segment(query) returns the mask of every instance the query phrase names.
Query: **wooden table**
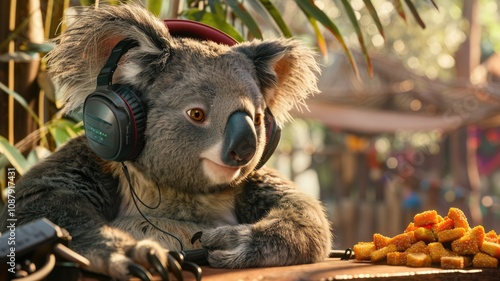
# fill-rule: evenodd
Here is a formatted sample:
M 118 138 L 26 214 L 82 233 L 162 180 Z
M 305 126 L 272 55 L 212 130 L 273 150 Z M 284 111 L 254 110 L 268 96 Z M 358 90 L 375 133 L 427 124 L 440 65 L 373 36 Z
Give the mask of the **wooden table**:
M 374 264 L 367 262 L 357 262 L 353 260 L 342 260 L 336 259 L 328 259 L 323 262 L 313 264 L 277 267 L 242 269 L 222 269 L 203 266 L 202 281 L 318 281 L 345 280 L 392 281 L 500 281 L 500 268 L 472 268 L 451 270 L 434 267 L 415 268 L 403 266 L 390 266 L 383 264 Z M 196 281 L 194 275 L 184 270 L 183 275 L 185 281 Z M 103 280 L 110 281 L 107 279 L 84 278 L 83 281 L 99 281 Z M 153 281 L 161 281 L 160 277 L 154 276 Z M 137 277 L 129 281 L 140 281 Z M 171 273 L 171 280 L 177 280 Z
M 432 281 L 436 280 L 457 281 L 467 280 L 482 281 L 500 280 L 500 268 L 492 269 L 483 269 L 469 268 L 462 270 L 445 270 L 438 267 L 414 268 L 402 266 L 392 266 L 358 262 L 351 260 L 329 259 L 323 262 L 314 264 L 269 268 L 238 269 L 232 270 L 207 267 L 202 267 L 203 273 L 202 281 L 296 281 L 315 280 L 319 281 L 338 280 L 406 280 L 419 280 Z M 195 280 L 192 274 L 185 272 L 184 275 L 185 280 Z

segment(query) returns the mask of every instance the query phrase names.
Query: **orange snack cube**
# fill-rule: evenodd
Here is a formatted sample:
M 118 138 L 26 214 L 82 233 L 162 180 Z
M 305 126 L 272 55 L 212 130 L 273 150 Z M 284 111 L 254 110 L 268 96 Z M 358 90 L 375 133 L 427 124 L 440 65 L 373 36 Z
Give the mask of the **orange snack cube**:
M 452 242 L 451 247 L 452 247 L 452 251 L 460 255 L 470 255 L 478 253 L 484 241 L 484 236 L 485 234 L 483 226 L 477 226 L 465 233 L 465 235 L 458 239 Z
M 487 254 L 479 252 L 480 253 L 475 254 L 472 261 L 473 267 L 480 268 L 494 268 L 498 267 L 498 259 L 495 258 Z
M 423 241 L 427 243 L 434 242 L 437 240 L 435 235 L 433 231 L 430 229 L 423 227 L 418 227 L 414 232 L 415 239 L 418 241 Z
M 431 266 L 431 258 L 429 255 L 422 253 L 410 253 L 406 255 L 407 262 L 406 266 L 417 267 L 422 267 Z
M 398 252 L 389 252 L 391 253 L 387 253 L 387 263 L 388 265 L 399 266 L 403 266 L 407 264 L 407 257 L 406 259 L 407 253 L 405 252 L 406 253 Z
M 495 231 L 493 230 L 490 231 L 485 234 L 485 241 L 493 242 L 496 243 L 500 243 L 498 240 L 498 237 Z
M 403 251 L 411 247 L 417 240 L 415 239 L 415 235 L 413 231 L 405 233 L 404 233 L 397 235 L 390 239 L 390 244 L 393 244 L 397 246 L 397 250 L 399 251 Z
M 453 208 L 453 207 L 449 209 L 448 216 L 450 218 L 454 221 L 454 226 L 457 227 L 461 227 L 466 229 L 466 230 L 470 229 L 467 219 L 467 218 L 463 212 L 463 211 L 457 208 Z
M 450 242 L 460 238 L 464 236 L 467 231 L 465 228 L 459 227 L 461 228 L 457 228 L 445 230 L 442 231 L 437 233 L 437 238 L 438 242 L 443 242 L 441 243 Z
M 413 222 L 410 222 L 406 229 L 405 229 L 404 233 L 416 230 L 418 227 L 419 226 L 415 226 Z
M 444 221 L 444 219 L 441 215 L 437 214 L 437 223 L 440 223 Z
M 371 261 L 373 262 L 377 262 L 382 261 L 386 259 L 388 253 L 395 252 L 397 252 L 397 248 L 396 245 L 392 244 L 389 245 L 380 249 L 376 250 L 371 253 Z
M 489 241 L 483 241 L 482 245 L 480 248 L 481 251 L 488 254 L 493 257 L 498 258 L 500 259 L 500 244 L 491 242 Z
M 424 241 L 419 241 L 406 250 L 405 251 L 404 253 L 419 253 L 430 254 L 428 247 Z
M 383 248 L 390 244 L 390 242 L 391 238 L 380 234 L 379 233 L 375 233 L 373 236 L 373 240 L 376 250 Z
M 452 257 L 442 257 L 440 261 L 441 265 L 441 268 L 446 269 L 462 269 L 469 266 L 470 263 L 468 258 L 463 256 L 454 256 Z
M 360 242 L 353 246 L 353 250 L 355 255 L 355 260 L 357 261 L 370 260 L 371 254 L 374 250 L 375 252 L 375 247 L 373 242 Z
M 438 224 L 433 225 L 432 230 L 436 233 L 446 230 L 453 229 L 455 225 L 453 219 L 447 217 L 443 219 L 443 221 L 436 223 Z
M 432 263 L 440 263 L 442 257 L 455 256 L 457 255 L 455 254 L 449 250 L 448 250 L 439 242 L 435 242 L 433 243 L 429 243 L 427 247 L 428 248 Z
M 428 210 L 430 211 L 425 211 L 421 213 L 416 214 L 414 217 L 414 225 L 417 226 L 426 226 L 438 223 L 438 215 L 436 211 L 434 210 Z

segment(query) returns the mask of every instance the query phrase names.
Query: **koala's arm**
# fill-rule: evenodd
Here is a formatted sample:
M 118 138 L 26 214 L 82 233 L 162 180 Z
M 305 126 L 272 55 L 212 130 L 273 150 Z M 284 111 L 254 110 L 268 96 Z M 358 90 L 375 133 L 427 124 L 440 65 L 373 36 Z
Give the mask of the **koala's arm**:
M 153 241 L 143 241 L 139 242 L 123 231 L 109 224 L 117 215 L 120 199 L 117 189 L 117 182 L 106 169 L 105 162 L 91 153 L 85 139 L 81 137 L 71 141 L 47 159 L 30 169 L 16 184 L 16 203 L 15 210 L 16 226 L 44 217 L 68 231 L 72 237 L 70 248 L 89 259 L 91 263 L 89 270 L 112 276 L 120 280 L 129 279 L 127 266 L 132 263 L 146 263 L 149 249 L 163 249 Z M 0 231 L 6 230 L 8 212 L 5 207 L 0 214 Z M 167 260 L 163 250 L 159 254 L 161 259 Z
M 284 179 L 275 172 L 267 169 L 260 169 L 252 174 L 244 184 L 243 190 L 236 199 L 235 206 L 235 211 L 240 224 L 236 226 L 224 226 L 204 231 L 201 238 L 203 246 L 209 250 L 209 261 L 211 266 L 219 267 L 234 268 L 290 265 L 318 262 L 327 257 L 331 247 L 331 230 L 322 204 L 317 200 L 299 191 L 292 182 Z

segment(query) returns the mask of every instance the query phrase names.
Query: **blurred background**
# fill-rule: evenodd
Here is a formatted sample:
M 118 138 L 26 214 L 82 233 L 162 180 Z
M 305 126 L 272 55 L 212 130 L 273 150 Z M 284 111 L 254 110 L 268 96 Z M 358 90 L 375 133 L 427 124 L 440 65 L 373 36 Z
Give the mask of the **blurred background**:
M 144 1 L 147 8 L 162 18 L 185 18 L 204 22 L 225 31 L 239 41 L 280 36 L 295 37 L 316 48 L 322 71 L 319 81 L 320 94 L 307 101 L 308 108 L 293 110 L 294 121 L 286 124 L 280 144 L 269 164 L 296 182 L 300 188 L 323 201 L 331 220 L 335 236 L 335 247 L 339 249 L 350 247 L 359 241 L 371 241 L 373 233 L 393 236 L 402 232 L 416 213 L 433 208 L 444 217 L 450 207 L 458 207 L 465 212 L 471 225 L 484 225 L 485 229 L 500 232 L 500 5 L 496 0 L 425 1 L 373 0 L 266 1 L 262 0 L 226 1 L 159 1 Z M 9 181 L 6 171 L 10 168 L 16 169 L 16 181 L 32 166 L 70 139 L 82 133 L 80 120 L 57 114 L 61 105 L 46 74 L 44 55 L 54 47 L 50 40 L 65 30 L 60 21 L 71 6 L 88 5 L 93 1 L 37 0 L 11 0 L 0 3 L 0 150 L 1 186 L 4 192 Z
M 426 26 L 424 30 L 410 17 L 405 21 L 394 12 L 394 1 L 374 1 L 384 28 L 385 39 L 378 33 L 368 13 L 360 7 L 357 15 L 361 26 L 366 30 L 365 37 L 373 66 L 373 77 L 369 78 L 364 65 L 360 67 L 361 80 L 357 79 L 343 53 L 330 52 L 323 65 L 323 71 L 319 81 L 321 93 L 308 102 L 309 111 L 295 112 L 299 119 L 288 126 L 274 163 L 277 168 L 292 178 L 305 190 L 322 199 L 328 208 L 336 238 L 335 246 L 341 249 L 350 247 L 358 241 L 371 241 L 373 232 L 393 236 L 403 231 L 416 213 L 433 208 L 444 217 L 450 207 L 458 207 L 464 211 L 472 225 L 484 225 L 485 229 L 500 232 L 500 130 L 499 126 L 500 62 L 500 3 L 496 1 L 438 1 L 439 10 L 422 8 L 420 14 Z M 337 17 L 347 40 L 353 47 L 357 42 L 356 34 L 350 33 L 348 23 L 342 23 L 342 9 L 324 0 L 325 8 L 333 17 Z M 358 51 L 352 51 L 357 61 L 363 63 L 363 57 Z M 351 1 L 356 10 L 354 3 L 362 5 L 362 1 Z

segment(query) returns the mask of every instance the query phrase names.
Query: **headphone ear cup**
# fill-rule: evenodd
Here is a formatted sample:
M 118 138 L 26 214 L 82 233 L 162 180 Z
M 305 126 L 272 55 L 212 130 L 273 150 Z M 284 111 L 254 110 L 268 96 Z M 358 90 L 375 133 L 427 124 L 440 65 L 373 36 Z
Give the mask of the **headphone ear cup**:
M 266 109 L 264 117 L 266 132 L 266 142 L 264 150 L 261 158 L 258 164 L 255 169 L 259 169 L 267 162 L 274 152 L 278 145 L 281 137 L 281 127 L 277 123 L 274 117 L 268 108 Z
M 144 133 L 146 122 L 146 116 L 145 111 L 137 95 L 127 86 L 116 84 L 109 89 L 97 90 L 86 98 L 84 105 L 83 114 L 85 132 L 90 148 L 100 157 L 107 160 L 120 161 L 132 160 L 138 156 L 144 145 Z
M 146 110 L 142 104 L 138 96 L 130 87 L 118 84 L 114 84 L 112 88 L 115 92 L 119 94 L 121 98 L 125 101 L 128 107 L 132 117 L 131 121 L 131 127 L 129 131 L 132 139 L 132 147 L 126 160 L 131 160 L 136 158 L 140 153 L 144 146 L 144 134 L 146 126 L 146 119 L 147 117 Z

